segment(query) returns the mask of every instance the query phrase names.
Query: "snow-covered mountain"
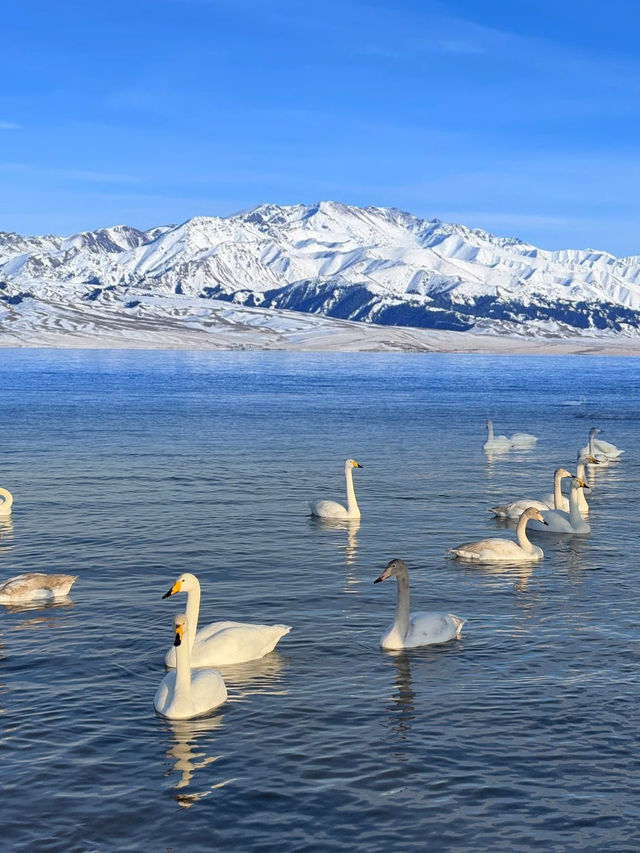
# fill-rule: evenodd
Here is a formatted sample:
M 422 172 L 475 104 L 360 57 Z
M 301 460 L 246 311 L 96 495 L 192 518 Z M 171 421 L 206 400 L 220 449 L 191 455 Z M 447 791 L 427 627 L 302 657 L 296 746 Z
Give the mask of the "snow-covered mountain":
M 122 225 L 64 237 L 53 236 L 29 237 L 0 232 L 0 333 L 19 326 L 26 331 L 54 315 L 130 316 L 142 321 L 149 313 L 186 323 L 206 315 L 206 300 L 220 300 L 254 308 L 296 311 L 373 324 L 547 337 L 581 335 L 638 336 L 640 327 L 640 257 L 617 258 L 607 253 L 590 250 L 545 251 L 514 238 L 501 238 L 478 229 L 421 219 L 396 209 L 345 206 L 331 201 L 312 205 L 265 205 L 227 218 L 195 217 L 182 224 L 143 231 Z

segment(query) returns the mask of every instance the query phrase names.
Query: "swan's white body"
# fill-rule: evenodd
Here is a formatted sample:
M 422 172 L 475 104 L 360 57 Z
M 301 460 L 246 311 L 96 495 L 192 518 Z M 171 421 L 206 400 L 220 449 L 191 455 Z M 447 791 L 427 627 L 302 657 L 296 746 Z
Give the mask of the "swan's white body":
M 547 502 L 547 508 L 552 509 L 558 509 L 566 512 L 570 512 L 570 505 L 569 498 L 561 492 L 561 488 L 554 488 L 554 493 L 544 496 L 543 501 Z M 599 464 L 594 457 L 589 456 L 584 460 L 578 463 L 576 474 L 578 478 L 585 482 L 588 488 L 590 485 L 586 477 L 586 464 Z M 584 494 L 584 488 L 578 489 L 578 506 L 580 513 L 583 517 L 587 516 L 589 511 L 589 507 Z
M 356 499 L 353 483 L 352 472 L 354 468 L 363 468 L 354 459 L 346 459 L 344 467 L 346 484 L 347 502 L 347 506 L 335 501 L 322 499 L 310 502 L 309 503 L 310 510 L 312 515 L 322 518 L 337 519 L 359 519 L 361 515 Z
M 540 500 L 534 500 L 522 499 L 507 504 L 499 505 L 491 508 L 491 512 L 497 517 L 504 518 L 519 518 L 528 507 L 533 507 L 541 511 L 547 509 L 554 508 L 556 501 L 562 501 L 563 496 L 561 490 L 561 480 L 566 477 L 572 477 L 571 473 L 565 469 L 558 468 L 554 473 L 554 493 L 546 496 Z
M 510 437 L 504 435 L 494 436 L 493 422 L 489 420 L 485 423 L 488 431 L 488 438 L 483 447 L 485 451 L 504 451 L 512 449 L 523 449 L 532 447 L 538 440 L 535 435 L 521 432 L 515 433 Z
M 410 614 L 409 587 L 408 569 L 404 561 L 397 559 L 389 562 L 382 574 L 374 583 L 378 583 L 392 576 L 396 576 L 398 594 L 395 621 L 381 639 L 380 644 L 383 649 L 397 650 L 447 642 L 460 636 L 464 620 L 454 615 L 442 612 L 431 612 Z
M 578 502 L 578 491 L 585 487 L 585 482 L 577 477 L 572 478 L 569 500 L 570 507 L 569 512 L 557 509 L 546 510 L 541 513 L 546 523 L 545 527 L 533 521 L 532 528 L 544 532 L 555 532 L 587 535 L 590 531 L 590 525 L 581 515 Z
M 193 626 L 193 631 L 189 630 L 190 640 L 190 665 L 195 668 L 201 667 L 230 665 L 259 659 L 273 650 L 281 637 L 290 632 L 291 627 L 286 625 L 265 625 L 227 621 L 223 621 L 211 623 L 197 630 L 201 592 L 198 579 L 190 573 L 183 573 L 176 581 L 163 598 L 183 591 L 187 593 L 187 601 L 186 612 L 188 623 Z M 165 666 L 176 667 L 176 647 L 172 646 L 165 656 Z
M 522 514 L 518 522 L 516 530 L 516 542 L 510 539 L 492 538 L 462 544 L 446 552 L 446 554 L 458 559 L 489 563 L 504 562 L 524 562 L 541 560 L 544 555 L 541 548 L 532 544 L 526 536 L 526 524 L 531 519 L 537 519 L 544 522 L 540 511 L 533 507 L 529 507 Z
M 13 502 L 13 496 L 8 490 L 4 488 L 0 488 L 0 498 L 3 498 L 0 502 L 0 517 L 8 516 L 11 512 Z
M 227 689 L 221 674 L 213 669 L 203 669 L 195 672 L 191 671 L 190 660 L 188 619 L 183 613 L 174 618 L 176 637 L 174 646 L 177 650 L 176 658 L 177 665 L 176 669 L 166 674 L 156 692 L 154 699 L 154 707 L 162 715 L 171 719 L 189 719 L 207 713 L 225 702 L 227 698 Z
M 589 439 L 587 445 L 579 450 L 577 456 L 578 461 L 587 461 L 588 456 L 594 457 L 599 464 L 607 464 L 611 461 L 617 459 L 624 451 L 619 449 L 613 444 L 594 438 L 601 430 L 597 428 L 592 428 L 589 432 Z
M 67 596 L 72 585 L 78 577 L 62 574 L 28 573 L 10 578 L 0 584 L 0 604 L 14 604 L 32 602 L 46 602 L 61 597 Z

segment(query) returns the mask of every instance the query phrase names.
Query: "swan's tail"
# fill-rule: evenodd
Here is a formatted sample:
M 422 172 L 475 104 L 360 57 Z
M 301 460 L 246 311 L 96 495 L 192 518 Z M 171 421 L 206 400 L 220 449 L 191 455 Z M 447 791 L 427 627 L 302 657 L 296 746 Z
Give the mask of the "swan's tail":
M 492 512 L 495 517 L 504 518 L 509 518 L 509 505 L 499 505 L 494 507 L 490 508 L 490 512 Z
M 462 619 L 452 614 L 448 614 L 454 623 L 456 627 L 456 637 L 460 636 L 462 629 L 467 620 L 466 619 Z

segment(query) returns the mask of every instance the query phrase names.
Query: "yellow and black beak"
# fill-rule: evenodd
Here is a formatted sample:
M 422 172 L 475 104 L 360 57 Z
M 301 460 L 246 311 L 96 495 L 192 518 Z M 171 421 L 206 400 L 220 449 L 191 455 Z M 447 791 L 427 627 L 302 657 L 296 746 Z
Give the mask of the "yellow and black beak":
M 162 597 L 162 600 L 180 591 L 181 587 L 181 581 L 176 581 L 173 585 Z
M 176 627 L 175 639 L 174 642 L 174 646 L 177 646 L 181 645 L 183 634 L 183 627 L 184 626 L 180 625 Z
M 359 468 L 363 468 L 363 466 L 358 463 L 354 461 L 354 467 Z

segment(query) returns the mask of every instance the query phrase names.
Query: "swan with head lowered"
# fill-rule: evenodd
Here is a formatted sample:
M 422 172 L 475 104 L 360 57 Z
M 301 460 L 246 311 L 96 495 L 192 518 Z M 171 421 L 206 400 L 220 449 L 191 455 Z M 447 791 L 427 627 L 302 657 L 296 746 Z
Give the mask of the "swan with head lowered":
M 2 499 L 0 502 L 0 517 L 8 516 L 11 512 L 12 507 L 13 503 L 13 497 L 10 491 L 4 488 L 0 488 L 0 498 Z
M 498 518 L 519 518 L 527 507 L 533 507 L 541 511 L 555 507 L 555 501 L 562 501 L 561 483 L 562 479 L 573 476 L 570 472 L 563 468 L 558 468 L 554 473 L 554 493 L 546 496 L 540 500 L 519 499 L 513 502 L 492 507 L 490 511 Z
M 526 534 L 526 528 L 528 521 L 534 519 L 546 523 L 539 510 L 534 507 L 528 507 L 521 515 L 516 528 L 516 541 L 502 538 L 491 538 L 465 543 L 446 551 L 447 555 L 457 559 L 489 563 L 538 561 L 544 556 L 542 549 L 529 541 Z
M 281 637 L 290 632 L 291 627 L 286 625 L 266 625 L 225 621 L 211 623 L 197 630 L 201 592 L 199 582 L 195 574 L 185 573 L 179 576 L 163 598 L 169 597 L 180 592 L 187 592 L 186 616 L 191 627 L 189 632 L 190 654 L 190 666 L 195 667 L 220 666 L 241 663 L 261 658 L 273 650 Z M 174 645 L 166 654 L 165 663 L 168 667 L 176 667 L 176 649 Z
M 64 574 L 26 573 L 8 579 L 0 584 L 0 604 L 12 605 L 33 602 L 45 603 L 68 595 L 70 588 L 78 577 Z
M 347 459 L 344 464 L 347 498 L 347 506 L 335 501 L 323 499 L 310 502 L 309 505 L 312 515 L 322 518 L 337 519 L 358 519 L 361 515 L 356 499 L 353 483 L 352 473 L 354 468 L 360 468 L 364 467 L 353 459 Z
M 402 559 L 393 559 L 387 565 L 381 574 L 373 583 L 378 583 L 395 575 L 397 582 L 397 601 L 395 621 L 381 639 L 380 644 L 383 649 L 397 650 L 442 643 L 459 637 L 465 620 L 453 615 L 442 612 L 430 612 L 410 614 L 409 585 L 409 576 L 407 564 Z
M 174 623 L 176 658 L 176 669 L 165 675 L 155 694 L 154 705 L 157 712 L 170 719 L 189 719 L 207 713 L 225 702 L 227 698 L 227 689 L 221 674 L 214 669 L 202 669 L 195 672 L 191 671 L 190 657 L 189 622 L 185 614 L 175 615 Z
M 587 535 L 590 531 L 590 525 L 580 514 L 578 492 L 584 488 L 589 488 L 583 480 L 578 477 L 572 477 L 569 501 L 570 508 L 569 512 L 557 509 L 542 510 L 542 515 L 544 527 L 537 523 L 532 523 L 532 529 L 536 529 L 542 532 L 556 532 Z

